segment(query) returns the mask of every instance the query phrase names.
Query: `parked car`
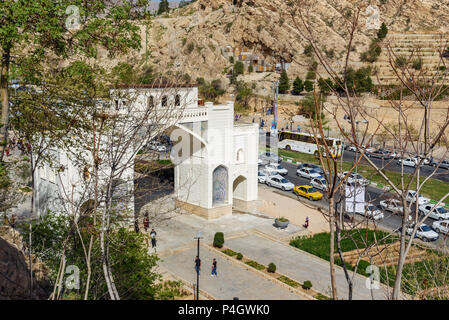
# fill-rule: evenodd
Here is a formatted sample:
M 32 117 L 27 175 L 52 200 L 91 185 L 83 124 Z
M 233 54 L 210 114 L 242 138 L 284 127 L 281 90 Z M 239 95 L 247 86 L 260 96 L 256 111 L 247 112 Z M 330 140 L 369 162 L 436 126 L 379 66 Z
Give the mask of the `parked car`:
M 281 189 L 285 191 L 288 191 L 293 190 L 294 186 L 294 184 L 289 181 L 282 176 L 280 175 L 275 175 L 273 176 L 268 176 L 266 179 L 266 184 L 271 187 L 275 187 Z
M 263 161 L 260 159 L 258 159 L 258 166 L 262 166 L 263 165 Z
M 399 159 L 397 162 L 398 165 L 401 165 L 401 163 L 405 166 L 416 167 L 417 163 L 415 159 L 411 158 L 406 158 L 404 159 Z
M 270 163 L 265 166 L 265 169 L 270 170 L 276 171 L 280 174 L 283 175 L 287 175 L 289 171 L 280 165 L 275 163 Z
M 384 213 L 380 211 L 377 207 L 371 204 L 366 204 L 365 207 L 365 211 L 362 213 L 359 214 L 363 215 L 365 215 L 364 216 L 374 220 L 378 220 L 384 218 Z
M 167 151 L 167 147 L 164 145 L 157 145 L 156 147 L 156 151 L 161 152 L 165 152 Z
M 401 213 L 403 212 L 403 208 L 401 205 L 400 201 L 396 199 L 388 199 L 380 201 L 379 205 L 383 208 L 383 210 L 392 212 L 393 213 Z
M 357 150 L 356 146 L 352 145 L 351 145 L 347 147 L 348 152 L 349 151 L 356 152 Z
M 396 152 L 386 149 L 387 150 L 383 150 L 386 152 L 394 159 L 400 159 L 400 153 Z
M 301 196 L 306 198 L 310 200 L 319 200 L 323 198 L 323 194 L 318 191 L 313 187 L 309 185 L 303 185 L 301 186 L 295 186 L 293 191 L 297 196 Z
M 449 220 L 444 220 L 442 221 L 437 221 L 433 222 L 432 227 L 437 233 L 449 234 Z
M 424 241 L 436 241 L 438 238 L 440 236 L 427 225 L 425 224 L 421 224 L 417 229 L 415 237 L 416 237 Z M 411 235 L 414 227 L 410 226 L 411 227 L 407 228 L 406 233 L 407 235 Z
M 258 171 L 258 182 L 261 183 L 266 183 L 266 180 L 268 176 L 265 172 L 261 171 Z
M 347 183 L 358 183 L 362 185 L 366 185 L 369 184 L 369 181 L 359 174 L 357 173 L 351 172 L 347 179 Z M 348 171 L 345 171 L 339 175 L 340 179 L 343 179 L 348 173 Z
M 433 159 L 429 164 L 430 165 L 435 167 L 439 166 L 439 168 L 448 169 L 449 171 L 449 161 L 445 160 L 442 160 L 440 164 L 440 161 L 438 160 Z
M 303 168 L 307 168 L 312 169 L 317 172 L 323 175 L 324 173 L 323 169 L 319 166 L 314 164 L 308 163 L 303 163 L 297 166 L 297 170 Z
M 282 162 L 282 158 L 280 157 L 276 154 L 272 152 L 266 152 L 259 155 L 259 158 L 265 165 L 271 163 L 278 163 Z
M 316 178 L 312 178 L 310 182 L 312 186 L 316 188 L 317 189 L 324 191 L 327 191 L 327 183 L 324 177 L 320 176 Z
M 420 163 L 420 162 L 423 157 L 418 156 L 415 156 L 411 158 L 415 161 L 416 164 Z M 431 164 L 430 163 L 430 159 L 428 158 L 424 158 L 423 162 L 422 163 L 422 164 L 427 165 Z
M 313 169 L 306 168 L 302 168 L 298 170 L 297 171 L 297 175 L 308 179 L 316 178 L 321 177 L 320 173 L 317 172 Z
M 408 190 L 406 197 L 406 201 L 413 203 L 415 203 L 416 199 L 416 191 L 410 190 Z M 420 194 L 418 196 L 418 205 L 421 205 L 429 203 L 430 199 L 426 198 Z
M 367 154 L 369 157 L 382 159 L 387 160 L 391 159 L 393 158 L 391 154 L 383 150 L 374 150 L 376 151 Z
M 422 215 L 427 215 L 430 211 L 429 218 L 431 218 L 437 220 L 448 220 L 449 218 L 449 211 L 443 207 L 439 206 L 435 207 L 435 205 L 428 203 L 427 204 L 423 204 L 418 207 L 418 213 Z

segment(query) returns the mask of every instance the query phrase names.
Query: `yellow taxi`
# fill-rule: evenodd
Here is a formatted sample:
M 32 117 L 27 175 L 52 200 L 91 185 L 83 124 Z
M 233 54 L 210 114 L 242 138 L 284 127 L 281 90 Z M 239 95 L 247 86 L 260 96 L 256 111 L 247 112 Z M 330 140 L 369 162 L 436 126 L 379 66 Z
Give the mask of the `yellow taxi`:
M 302 196 L 309 199 L 310 200 L 319 200 L 323 198 L 323 194 L 317 191 L 317 189 L 309 185 L 304 185 L 300 186 L 295 186 L 293 190 L 294 193 L 298 196 Z

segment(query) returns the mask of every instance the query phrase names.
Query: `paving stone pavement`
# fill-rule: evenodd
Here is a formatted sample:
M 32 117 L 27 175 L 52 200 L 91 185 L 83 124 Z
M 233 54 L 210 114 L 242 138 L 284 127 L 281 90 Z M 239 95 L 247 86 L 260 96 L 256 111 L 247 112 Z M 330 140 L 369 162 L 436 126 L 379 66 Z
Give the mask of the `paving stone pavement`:
M 304 228 L 290 224 L 285 230 L 279 230 L 273 226 L 274 219 L 270 218 L 263 218 L 248 214 L 234 214 L 231 216 L 226 216 L 209 221 L 191 214 L 182 214 L 170 218 L 160 222 L 155 226 L 151 225 L 149 230 L 154 227 L 158 237 L 157 248 L 158 253 L 168 252 L 180 248 L 193 245 L 196 232 L 200 231 L 204 242 L 211 243 L 216 232 L 223 232 L 226 238 L 255 229 L 259 230 L 276 239 L 292 237 L 304 231 Z
M 201 270 L 200 275 L 200 288 L 220 300 L 232 300 L 235 296 L 242 300 L 304 300 L 305 298 L 292 292 L 288 289 L 258 275 L 248 267 L 244 267 L 234 263 L 221 256 L 209 248 L 200 245 Z M 159 264 L 165 269 L 179 277 L 192 283 L 196 283 L 196 273 L 194 269 L 194 260 L 197 254 L 197 250 L 195 246 L 193 248 L 164 257 Z M 217 259 L 217 267 L 218 277 L 211 277 L 211 267 L 213 258 Z
M 245 256 L 267 266 L 271 261 L 276 265 L 277 269 L 276 271 L 302 283 L 308 279 L 312 282 L 313 288 L 325 294 L 330 295 L 330 274 L 329 263 L 324 260 L 289 246 L 289 245 L 270 240 L 258 235 L 249 235 L 241 237 L 227 240 L 225 236 L 225 246 L 235 251 L 240 252 Z M 367 278 L 356 275 L 354 281 L 353 300 L 372 300 L 371 290 L 367 289 L 365 282 Z M 336 268 L 336 274 L 337 292 L 339 299 L 348 299 L 348 289 L 343 269 Z M 373 290 L 374 299 L 379 300 L 387 299 L 386 290 L 382 288 L 378 290 Z

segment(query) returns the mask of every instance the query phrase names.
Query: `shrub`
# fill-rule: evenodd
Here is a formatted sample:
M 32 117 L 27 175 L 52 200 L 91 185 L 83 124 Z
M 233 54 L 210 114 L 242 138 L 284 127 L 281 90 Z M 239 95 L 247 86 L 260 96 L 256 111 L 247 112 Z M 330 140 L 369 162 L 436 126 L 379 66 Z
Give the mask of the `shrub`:
M 396 63 L 398 67 L 403 67 L 407 64 L 407 60 L 406 57 L 402 56 L 399 56 L 398 58 L 397 56 Z
M 304 87 L 307 92 L 309 92 L 313 91 L 313 82 L 309 80 L 306 80 L 304 83 Z
M 237 252 L 234 251 L 230 249 L 224 249 L 222 252 L 229 256 L 233 256 L 237 255 Z
M 315 71 L 311 70 L 309 70 L 306 75 L 306 79 L 309 80 L 314 80 L 316 78 L 316 74 Z
M 277 221 L 282 222 L 287 222 L 290 220 L 284 217 L 279 217 L 281 218 L 277 218 Z
M 243 62 L 239 61 L 237 61 L 234 65 L 234 74 L 237 76 L 243 74 L 244 74 L 244 66 Z
M 309 57 L 312 57 L 313 53 L 313 49 L 312 45 L 308 44 L 310 45 L 307 45 L 304 49 L 304 54 Z
M 308 280 L 304 282 L 302 286 L 304 288 L 302 289 L 308 290 L 312 288 L 312 284 L 311 281 Z
M 192 53 L 195 47 L 195 46 L 191 41 L 188 45 L 187 50 L 189 54 Z
M 253 67 L 251 64 L 248 68 L 248 72 L 251 73 L 254 71 Z
M 362 53 L 360 56 L 360 60 L 366 62 L 375 62 L 379 56 L 382 50 L 379 44 L 377 39 L 373 40 L 372 40 L 369 47 L 367 51 Z
M 213 244 L 214 248 L 215 247 L 221 248 L 223 246 L 224 242 L 224 236 L 223 232 L 217 232 L 214 237 Z
M 258 262 L 251 260 L 244 263 L 258 270 L 264 270 L 266 267 L 263 265 L 258 263 Z
M 419 59 L 415 59 L 412 64 L 412 67 L 416 70 L 421 70 L 422 66 L 423 63 L 421 58 L 417 58 Z
M 240 253 L 238 253 L 236 257 L 238 260 L 242 260 L 243 259 L 243 255 Z
M 275 273 L 276 271 L 276 265 L 274 263 L 270 263 L 268 266 L 267 271 L 271 273 Z
M 285 276 L 279 276 L 281 277 L 276 278 L 280 281 L 292 287 L 296 287 L 300 285 L 299 283 Z
M 232 56 L 229 57 L 229 62 L 232 64 L 234 64 L 234 57 Z

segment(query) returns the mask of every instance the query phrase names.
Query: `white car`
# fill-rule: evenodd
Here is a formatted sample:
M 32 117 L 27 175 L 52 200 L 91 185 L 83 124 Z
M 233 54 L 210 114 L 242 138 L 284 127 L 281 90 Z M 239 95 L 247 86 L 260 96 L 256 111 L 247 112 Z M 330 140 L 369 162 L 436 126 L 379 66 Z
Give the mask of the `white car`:
M 401 205 L 400 201 L 395 199 L 388 199 L 380 201 L 379 205 L 386 211 L 389 211 L 393 213 L 401 213 L 403 212 L 403 208 Z
M 281 165 L 273 163 L 271 163 L 267 165 L 266 164 L 265 169 L 268 170 L 277 171 L 279 174 L 284 175 L 288 174 L 288 170 L 281 166 Z
M 424 241 L 435 241 L 438 239 L 439 235 L 428 226 L 425 224 L 421 224 L 417 229 L 415 237 L 416 237 Z M 410 236 L 413 230 L 413 226 L 410 226 L 408 229 L 407 227 L 406 234 Z
M 164 145 L 157 145 L 156 147 L 156 151 L 161 152 L 166 152 L 167 150 L 166 146 Z
M 416 191 L 410 190 L 409 190 L 406 197 L 406 201 L 413 203 L 415 203 L 416 199 Z M 425 197 L 420 194 L 418 194 L 418 205 L 421 205 L 429 203 L 430 199 L 429 199 Z
M 401 165 L 401 163 L 405 166 L 416 167 L 417 163 L 416 163 L 415 159 L 411 158 L 404 158 L 406 159 L 401 159 L 396 162 L 398 163 L 396 164 Z
M 314 178 L 312 178 L 310 182 L 311 186 L 315 187 L 315 188 L 323 191 L 327 191 L 327 183 L 325 179 L 321 176 L 320 177 Z
M 264 164 L 262 160 L 260 159 L 258 159 L 258 166 L 262 166 Z
M 362 185 L 366 185 L 369 184 L 369 181 L 359 174 L 353 172 L 352 174 L 351 172 L 347 179 L 347 183 L 352 183 L 356 182 Z M 342 180 L 348 173 L 348 171 L 346 171 L 339 175 Z
M 419 206 L 418 213 L 422 215 L 427 215 L 433 208 L 433 210 L 429 215 L 430 218 L 437 220 L 448 220 L 449 218 L 449 211 L 443 207 L 441 206 L 436 207 L 432 204 L 428 203 Z
M 274 187 L 287 191 L 293 190 L 294 186 L 294 184 L 290 182 L 282 176 L 280 175 L 276 175 L 274 176 L 268 176 L 266 179 L 266 184 L 269 186 Z
M 258 171 L 258 182 L 261 183 L 265 183 L 268 176 L 265 172 L 261 171 Z
M 411 158 L 416 162 L 414 163 L 418 164 L 420 162 L 423 157 L 415 156 Z M 430 159 L 426 158 L 425 157 L 422 164 L 427 165 L 431 164 L 430 163 Z
M 347 150 L 349 151 L 356 152 L 357 150 L 357 148 L 353 145 L 349 145 L 351 146 L 348 146 Z
M 445 220 L 441 221 L 437 221 L 433 222 L 432 227 L 436 232 L 440 233 L 449 234 L 449 220 Z
M 297 170 L 297 175 L 308 179 L 317 178 L 322 176 L 318 173 L 318 172 L 313 169 L 306 168 L 302 168 Z
M 384 213 L 380 211 L 377 207 L 371 204 L 367 204 L 366 206 L 365 204 L 365 210 L 362 214 L 361 212 L 360 214 L 365 216 L 374 220 L 378 220 L 384 218 Z

